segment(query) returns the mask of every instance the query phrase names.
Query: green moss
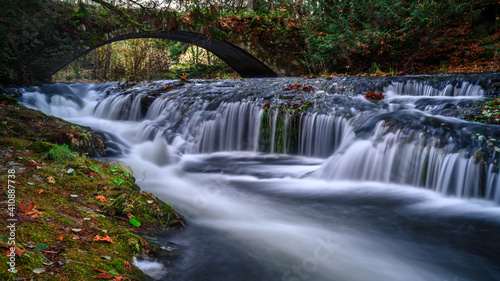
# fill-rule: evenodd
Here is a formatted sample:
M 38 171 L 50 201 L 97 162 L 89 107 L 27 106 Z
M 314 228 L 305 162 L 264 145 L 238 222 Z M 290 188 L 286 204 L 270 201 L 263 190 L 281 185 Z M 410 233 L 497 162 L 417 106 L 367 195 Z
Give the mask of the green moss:
M 18 100 L 13 97 L 5 95 L 0 94 L 0 103 L 2 103 L 8 105 L 18 105 Z
M 30 142 L 22 139 L 6 137 L 4 138 L 0 138 L 0 147 L 16 149 L 17 150 L 22 150 L 28 148 L 28 147 L 30 144 Z
M 19 109 L 4 107 L 0 109 L 12 110 L 15 114 L 9 115 L 8 123 L 23 125 L 27 128 L 41 128 L 33 131 L 35 142 L 12 136 L 16 133 L 9 127 L 0 127 L 0 131 L 10 136 L 0 138 L 1 165 L 7 168 L 16 167 L 16 184 L 16 198 L 22 198 L 25 204 L 32 202 L 37 215 L 19 212 L 19 216 L 23 218 L 16 230 L 16 244 L 25 251 L 22 256 L 16 258 L 17 274 L 12 275 L 5 270 L 0 271 L 0 280 L 12 280 L 16 278 L 48 280 L 93 280 L 97 274 L 93 269 L 114 270 L 130 279 L 146 280 L 147 276 L 130 263 L 134 254 L 151 253 L 160 250 L 140 235 L 128 231 L 131 227 L 141 231 L 149 232 L 153 229 L 176 229 L 183 226 L 182 218 L 167 204 L 160 201 L 152 194 L 138 190 L 130 168 L 116 162 L 108 163 L 79 156 L 70 149 L 67 144 L 58 145 L 47 140 L 57 140 L 59 131 L 52 129 L 52 134 L 33 123 L 43 120 L 55 128 L 61 128 L 65 123 L 49 117 L 36 117 L 38 113 L 25 108 Z M 141 222 L 141 227 L 137 228 L 128 223 L 130 216 Z M 98 241 L 97 235 L 104 236 L 108 234 L 114 243 Z M 36 276 L 31 270 L 44 267 L 46 272 Z M 63 131 L 79 132 L 83 129 L 76 126 L 69 129 L 65 126 Z M 12 116 L 26 116 L 31 112 L 35 119 L 13 118 Z M 43 245 L 49 247 L 41 251 L 27 245 Z M 0 174 L 0 181 L 7 182 L 8 173 Z M 7 221 L 7 212 L 0 212 L 0 220 Z M 7 236 L 7 229 L 0 230 L 0 240 Z M 0 263 L 5 265 L 8 258 L 0 254 Z M 0 192 L 0 201 L 6 201 L 7 197 L 5 192 Z M 104 255 L 111 257 L 111 261 L 100 257 Z M 120 185 L 115 184 L 115 180 L 120 181 Z M 69 168 L 73 169 L 72 173 L 67 172 Z M 50 265 L 49 261 L 58 263 Z
M 76 160 L 76 156 L 74 152 L 72 152 L 66 144 L 62 144 L 64 145 L 57 145 L 52 148 L 47 152 L 46 157 L 50 160 L 56 161 L 57 162 L 61 162 L 65 160 Z
M 43 141 L 37 141 L 26 147 L 36 153 L 46 153 L 54 149 L 56 149 L 57 145 L 55 145 L 55 144 Z

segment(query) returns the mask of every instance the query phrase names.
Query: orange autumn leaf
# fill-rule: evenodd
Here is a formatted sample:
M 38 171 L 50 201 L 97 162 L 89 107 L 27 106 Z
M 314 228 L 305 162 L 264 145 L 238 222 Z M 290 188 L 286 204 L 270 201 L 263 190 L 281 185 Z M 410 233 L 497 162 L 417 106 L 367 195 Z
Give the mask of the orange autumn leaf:
M 115 278 L 115 276 L 110 274 L 106 272 L 105 272 L 98 274 L 95 278 L 95 279 L 99 279 L 110 280 L 114 278 Z
M 16 256 L 21 257 L 22 255 L 25 251 L 16 246 L 18 245 L 14 245 L 14 251 L 15 255 L 18 255 Z M 9 250 L 6 251 L 1 254 L 7 256 L 11 254 L 10 247 Z
M 62 241 L 64 238 L 64 237 L 61 233 L 57 238 L 58 241 Z
M 18 247 L 16 245 L 14 246 L 16 255 L 18 255 L 18 257 L 21 257 L 22 255 L 26 250 L 23 250 Z
M 369 92 L 364 96 L 366 99 L 375 100 L 375 101 L 384 99 L 384 98 L 383 94 L 379 93 L 371 92 L 371 91 Z
M 39 217 L 44 214 L 44 212 L 36 209 L 35 209 L 32 211 L 25 214 L 29 215 L 31 218 L 35 218 L 34 219 Z
M 26 203 L 23 199 L 19 204 L 19 209 L 21 212 L 26 213 L 30 212 L 32 209 L 36 208 L 37 204 L 36 206 L 33 201 L 31 201 L 28 203 Z
M 112 243 L 114 244 L 113 240 L 106 234 L 106 236 L 102 237 L 104 236 L 97 235 L 94 237 L 94 241 L 102 241 Z
M 41 216 L 41 215 L 45 213 L 41 211 L 36 209 L 36 207 L 39 205 L 35 205 L 33 201 L 31 201 L 28 203 L 27 204 L 24 200 L 19 203 L 19 210 L 27 215 L 28 215 L 33 218 L 37 218 Z
M 284 90 L 287 91 L 299 89 L 301 86 L 302 88 L 302 85 L 295 83 L 297 84 L 294 84 L 285 88 Z
M 43 189 L 40 189 L 38 193 L 41 194 L 45 193 L 47 192 Z
M 18 245 L 14 245 L 14 250 L 15 254 L 19 257 L 23 256 L 22 255 L 26 250 L 21 249 L 18 247 L 16 246 Z
M 131 265 L 128 261 L 124 261 L 125 266 L 128 270 L 132 270 L 132 266 Z
M 99 195 L 94 198 L 97 200 L 103 202 L 108 202 L 108 200 L 105 196 L 101 195 Z

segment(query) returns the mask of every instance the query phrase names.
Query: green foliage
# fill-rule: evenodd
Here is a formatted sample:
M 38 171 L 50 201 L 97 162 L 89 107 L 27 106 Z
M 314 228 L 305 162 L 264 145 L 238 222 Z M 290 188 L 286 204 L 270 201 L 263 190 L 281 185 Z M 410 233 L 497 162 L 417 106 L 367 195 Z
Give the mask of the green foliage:
M 69 148 L 67 144 L 61 144 L 63 145 L 58 145 L 54 147 L 47 152 L 46 157 L 51 160 L 58 162 L 60 162 L 64 160 L 75 160 L 76 158 L 76 154 L 72 151 Z
M 141 223 L 135 219 L 129 219 L 129 223 L 133 225 L 133 226 L 140 227 L 141 225 Z
M 454 17 L 461 17 L 465 11 L 471 10 L 472 4 L 462 0 L 435 1 L 431 0 L 423 1 L 381 0 L 356 1 L 352 0 L 340 1 L 334 4 L 328 0 L 320 0 L 316 1 L 309 1 L 308 8 L 313 12 L 303 31 L 308 47 L 306 55 L 312 67 L 317 70 L 341 64 L 345 66 L 360 66 L 365 58 L 383 57 L 387 60 L 398 58 L 405 52 L 418 52 L 420 41 L 424 36 L 429 36 L 444 22 Z M 370 64 L 370 60 L 365 60 Z
M 188 46 L 188 44 L 181 42 L 176 41 L 172 41 L 170 42 L 169 43 L 169 53 L 168 58 L 174 63 L 178 63 L 179 61 L 180 56 L 187 50 Z

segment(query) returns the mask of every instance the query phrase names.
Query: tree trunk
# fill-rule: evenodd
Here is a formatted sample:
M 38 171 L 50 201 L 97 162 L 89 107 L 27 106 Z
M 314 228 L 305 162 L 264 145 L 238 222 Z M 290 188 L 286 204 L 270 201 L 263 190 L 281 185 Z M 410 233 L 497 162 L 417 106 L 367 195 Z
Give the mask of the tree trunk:
M 254 7 L 256 3 L 256 0 L 247 0 L 247 7 L 248 11 L 252 12 L 254 11 Z
M 112 52 L 112 48 L 111 44 L 107 44 L 106 47 L 105 60 L 104 64 L 105 64 L 104 70 L 103 77 L 105 80 L 108 80 L 110 72 L 110 68 Z

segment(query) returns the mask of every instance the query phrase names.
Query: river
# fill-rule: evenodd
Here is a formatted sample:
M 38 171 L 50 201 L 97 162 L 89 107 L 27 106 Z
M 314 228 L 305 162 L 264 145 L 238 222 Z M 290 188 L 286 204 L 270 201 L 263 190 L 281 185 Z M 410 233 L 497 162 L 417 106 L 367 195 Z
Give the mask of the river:
M 176 253 L 176 259 L 135 262 L 157 279 L 185 280 L 500 280 L 500 181 L 498 173 L 500 126 L 473 122 L 463 116 L 476 112 L 486 98 L 499 94 L 500 74 L 470 74 L 391 77 L 381 78 L 347 77 L 324 79 L 278 78 L 217 81 L 193 80 L 185 84 L 175 81 L 157 81 L 129 87 L 115 83 L 93 84 L 55 84 L 20 89 L 25 105 L 78 124 L 88 126 L 107 135 L 108 155 L 130 165 L 142 189 L 151 192 L 172 205 L 188 219 L 187 228 L 180 233 L 154 237 L 168 249 Z M 385 98 L 377 102 L 363 97 L 369 91 L 381 92 Z

